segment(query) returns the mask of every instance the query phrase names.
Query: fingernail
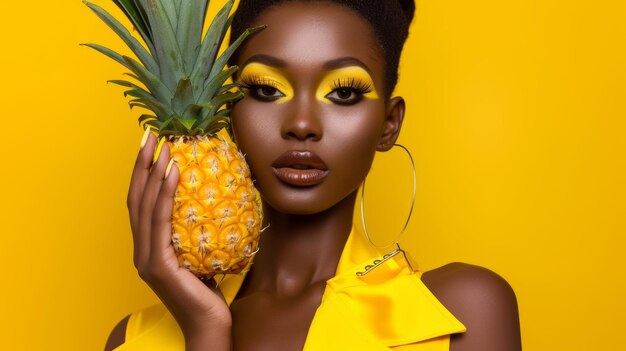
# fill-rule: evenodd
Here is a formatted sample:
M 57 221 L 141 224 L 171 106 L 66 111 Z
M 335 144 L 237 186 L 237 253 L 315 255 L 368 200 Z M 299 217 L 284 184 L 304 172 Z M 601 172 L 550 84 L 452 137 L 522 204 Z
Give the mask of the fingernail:
M 156 148 L 155 147 L 155 152 L 153 158 L 153 165 L 157 161 L 160 155 L 163 145 L 165 142 L 165 138 L 163 137 L 161 138 L 160 138 Z
M 148 139 L 150 132 L 151 134 L 151 130 L 150 128 L 146 128 L 146 129 L 141 140 L 140 146 L 140 150 L 143 149 Z
M 167 179 L 168 175 L 169 176 L 173 163 L 174 165 L 174 160 L 175 159 L 171 158 L 166 168 L 165 173 L 164 179 Z

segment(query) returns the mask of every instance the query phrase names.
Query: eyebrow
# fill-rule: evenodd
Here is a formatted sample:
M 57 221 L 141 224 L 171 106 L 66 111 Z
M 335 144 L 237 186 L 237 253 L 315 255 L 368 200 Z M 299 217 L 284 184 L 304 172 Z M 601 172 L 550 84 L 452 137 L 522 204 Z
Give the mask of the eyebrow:
M 362 68 L 369 73 L 370 73 L 368 66 L 358 59 L 350 56 L 342 57 L 324 63 L 323 68 L 327 70 L 335 69 L 350 66 L 358 66 Z
M 370 73 L 368 66 L 358 59 L 350 56 L 345 56 L 347 57 L 342 57 L 325 62 L 322 67 L 326 70 L 330 70 L 350 66 L 358 66 L 364 69 L 369 73 Z M 252 56 L 246 60 L 242 67 L 244 67 L 248 64 L 252 62 L 256 62 L 279 68 L 287 67 L 287 62 L 283 60 L 273 56 L 264 54 L 258 54 Z
M 273 56 L 262 54 L 258 54 L 252 56 L 246 60 L 242 67 L 244 67 L 248 64 L 252 62 L 256 62 L 260 63 L 279 68 L 283 68 L 287 66 L 287 62 Z

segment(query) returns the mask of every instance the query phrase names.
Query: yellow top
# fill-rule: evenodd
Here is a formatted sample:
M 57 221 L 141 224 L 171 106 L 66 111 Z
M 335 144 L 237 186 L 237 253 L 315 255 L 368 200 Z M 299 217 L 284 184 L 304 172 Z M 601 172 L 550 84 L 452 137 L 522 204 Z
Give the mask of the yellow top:
M 365 275 L 360 277 L 355 273 L 363 271 L 365 266 L 380 258 L 380 254 L 370 245 L 362 234 L 353 229 L 347 241 L 340 259 L 335 277 L 328 280 L 320 305 L 317 309 L 311 324 L 304 347 L 304 351 L 335 350 L 365 350 L 440 351 L 449 350 L 449 335 L 464 332 L 465 328 L 434 296 L 420 280 L 421 273 L 412 273 L 401 254 L 386 261 Z M 175 320 L 164 306 L 160 304 L 132 314 L 128 322 L 125 343 L 115 350 L 120 351 L 153 350 L 159 351 L 184 350 L 184 338 Z M 226 277 L 220 287 L 227 301 L 231 303 L 243 281 L 244 275 Z

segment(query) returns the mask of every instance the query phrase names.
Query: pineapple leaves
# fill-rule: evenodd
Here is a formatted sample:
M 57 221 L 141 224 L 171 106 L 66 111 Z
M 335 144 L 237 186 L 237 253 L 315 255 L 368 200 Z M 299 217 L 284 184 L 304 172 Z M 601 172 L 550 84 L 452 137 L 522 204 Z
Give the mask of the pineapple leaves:
M 194 103 L 194 97 L 191 85 L 190 78 L 186 77 L 180 80 L 177 87 L 171 103 L 172 109 L 177 113 L 185 117 L 182 113 L 185 108 L 189 105 Z
M 142 89 L 132 89 L 124 92 L 124 95 L 148 100 L 154 98 L 148 93 Z
M 122 56 L 122 58 L 127 65 L 137 76 L 146 86 L 150 91 L 158 100 L 163 101 L 167 101 L 172 98 L 172 92 L 163 83 L 160 79 L 151 72 L 137 62 L 131 58 L 126 56 Z
M 147 91 L 141 87 L 131 82 L 123 80 L 109 80 L 108 83 L 111 83 L 126 87 L 133 88 L 133 90 L 137 90 L 141 91 L 144 95 L 145 97 L 153 99 L 155 98 Z M 127 95 L 128 91 L 123 94 Z
M 217 92 L 220 88 L 226 81 L 230 77 L 238 70 L 238 66 L 232 66 L 227 69 L 222 71 L 218 76 L 212 79 L 207 81 L 203 91 L 202 92 L 197 101 L 201 102 L 209 100 L 213 96 L 215 96 Z
M 139 117 L 138 122 L 140 124 L 141 126 L 141 124 L 151 120 L 156 120 L 156 117 L 152 115 L 143 114 Z
M 224 67 L 237 48 L 241 45 L 246 38 L 252 34 L 264 29 L 267 26 L 263 25 L 252 28 L 248 28 L 225 50 L 215 62 L 209 75 L 208 80 L 210 80 L 222 71 L 222 67 Z
M 138 40 L 134 38 L 126 28 L 106 11 L 97 5 L 87 2 L 84 3 L 104 22 L 122 39 L 139 59 L 147 69 L 158 74 L 159 68 L 155 60 L 145 48 L 141 44 Z
M 167 135 L 176 134 L 174 129 L 173 128 L 174 126 L 172 125 L 174 120 L 178 117 L 174 116 L 173 116 L 164 121 L 159 127 L 158 125 L 159 135 Z
M 169 21 L 171 28 L 175 30 L 178 25 L 178 12 L 177 7 L 179 7 L 179 4 L 174 4 L 178 1 L 164 0 L 151 0 L 148 2 L 158 2 L 163 10 Z M 188 1 L 190 0 L 182 0 L 182 2 Z
M 196 122 L 195 120 L 185 120 L 176 118 L 173 122 L 175 126 L 179 131 L 183 131 L 183 134 L 189 134 L 189 132 L 193 126 Z
M 235 83 L 231 84 L 224 85 L 219 89 L 218 94 L 220 94 L 224 93 L 233 89 L 239 89 L 241 85 L 237 84 L 233 84 Z
M 216 114 L 216 116 L 226 117 L 230 118 L 231 109 L 224 109 L 219 111 Z
M 137 6 L 137 0 L 112 0 L 123 12 L 131 22 L 136 30 L 139 32 L 142 38 L 149 48 L 150 52 L 155 52 L 154 48 L 151 34 L 149 25 L 146 23 L 145 18 L 141 11 L 141 8 Z
M 126 62 L 121 55 L 117 53 L 112 50 L 100 45 L 96 44 L 79 44 L 81 45 L 89 47 L 97 51 L 114 60 L 129 69 L 132 70 L 132 69 Z
M 209 74 L 212 66 L 205 64 L 208 62 L 213 63 L 230 23 L 229 14 L 232 8 L 234 2 L 230 0 L 221 8 L 211 23 L 200 48 L 200 51 L 195 61 L 195 63 L 190 75 L 194 91 L 199 91 L 202 89 L 205 80 Z M 222 70 L 223 65 L 218 69 Z
M 160 122 L 158 122 L 154 120 L 149 120 L 144 123 L 144 127 L 147 126 L 153 130 L 158 132 L 160 128 Z M 163 135 L 165 134 L 160 134 Z
M 153 111 L 157 116 L 159 123 L 162 123 L 170 118 L 175 115 L 173 111 L 167 106 L 153 99 L 136 98 L 128 102 L 132 109 L 134 107 L 139 107 L 147 109 Z
M 173 116 L 162 124 L 159 128 L 159 135 L 191 135 L 191 130 L 196 122 L 195 120 L 182 120 L 177 117 L 179 116 Z
M 235 102 L 243 98 L 244 94 L 239 90 L 235 92 L 229 92 L 221 94 L 212 99 L 210 103 L 205 105 L 200 105 L 205 108 L 202 112 L 202 118 L 204 119 L 211 116 L 215 116 L 218 110 L 225 104 L 231 102 Z
M 146 85 L 155 98 L 160 99 L 171 99 L 172 94 L 156 76 L 135 60 L 127 56 L 123 56 L 107 48 L 97 44 L 81 44 L 96 50 L 121 64 L 136 74 L 131 76 L 137 79 Z
M 119 36 L 135 55 L 137 59 L 117 53 L 103 46 L 94 44 L 84 44 L 112 59 L 128 69 L 130 80 L 109 80 L 108 82 L 125 87 L 124 95 L 131 98 L 129 102 L 131 109 L 136 107 L 150 111 L 138 117 L 139 124 L 158 131 L 159 135 L 187 135 L 212 134 L 224 128 L 229 131 L 230 121 L 230 104 L 242 98 L 243 94 L 239 85 L 228 81 L 237 70 L 237 66 L 227 67 L 228 61 L 246 38 L 265 27 L 248 28 L 220 55 L 220 50 L 233 18 L 231 14 L 235 0 L 227 0 L 210 24 L 204 36 L 203 31 L 210 0 L 111 0 L 121 10 L 142 38 L 135 36 L 107 11 L 91 2 L 83 1 L 101 20 Z
M 118 85 L 128 87 L 138 87 L 138 86 L 128 81 L 122 80 L 110 80 L 106 82 L 116 84 Z
M 213 121 L 206 120 L 200 121 L 194 126 L 192 130 L 195 134 L 211 134 L 223 128 L 224 127 L 224 123 L 227 123 L 227 121 L 221 121 L 217 119 Z M 212 126 L 209 125 L 212 124 Z
M 122 74 L 127 75 L 137 80 L 138 81 L 140 81 L 139 77 L 138 77 L 135 75 L 131 73 L 127 72 L 126 72 Z
M 208 7 L 208 0 L 185 0 L 179 2 L 178 16 L 178 20 L 176 28 L 176 37 L 184 62 L 184 66 L 187 73 L 190 72 L 194 65 L 199 52 L 202 40 L 202 33 L 204 21 Z M 204 14 L 202 17 L 198 14 Z
M 209 135 L 213 134 L 226 127 L 230 125 L 230 116 L 216 116 L 211 120 L 205 120 L 201 122 L 191 131 L 194 135 L 201 134 L 205 134 Z
M 180 79 L 185 76 L 184 64 L 179 46 L 176 40 L 176 36 L 174 29 L 170 20 L 168 11 L 174 11 L 171 15 L 175 15 L 174 9 L 169 10 L 162 5 L 164 0 L 137 0 L 144 6 L 151 27 L 155 52 L 153 53 L 156 57 L 160 70 L 160 77 L 164 84 L 171 91 L 175 90 Z M 171 0 L 164 1 L 169 3 Z

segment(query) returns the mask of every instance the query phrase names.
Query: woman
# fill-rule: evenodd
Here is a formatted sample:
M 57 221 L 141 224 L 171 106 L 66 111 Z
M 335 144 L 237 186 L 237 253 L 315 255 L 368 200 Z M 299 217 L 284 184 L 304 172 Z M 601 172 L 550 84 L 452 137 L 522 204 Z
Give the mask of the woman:
M 268 27 L 248 40 L 232 61 L 241 67 L 237 77 L 247 96 L 232 108 L 234 135 L 248 162 L 262 197 L 267 223 L 254 264 L 244 278 L 230 279 L 217 287 L 204 283 L 179 267 L 170 244 L 170 214 L 178 173 L 175 165 L 166 173 L 170 152 L 165 146 L 154 165 L 151 157 L 157 140 L 150 134 L 142 144 L 131 183 L 128 204 L 135 242 L 135 261 L 141 276 L 168 307 L 157 306 L 122 320 L 112 333 L 106 348 L 111 349 L 125 341 L 120 350 L 157 349 L 218 350 L 321 350 L 378 350 L 392 348 L 407 350 L 521 350 L 516 300 L 508 284 L 496 274 L 479 267 L 457 263 L 423 273 L 413 273 L 400 261 L 389 261 L 361 279 L 354 273 L 379 255 L 353 227 L 352 218 L 356 195 L 371 166 L 376 151 L 389 151 L 398 137 L 406 108 L 402 97 L 391 97 L 397 78 L 398 59 L 415 9 L 412 1 L 241 1 L 233 27 L 233 37 L 244 28 L 264 24 Z

